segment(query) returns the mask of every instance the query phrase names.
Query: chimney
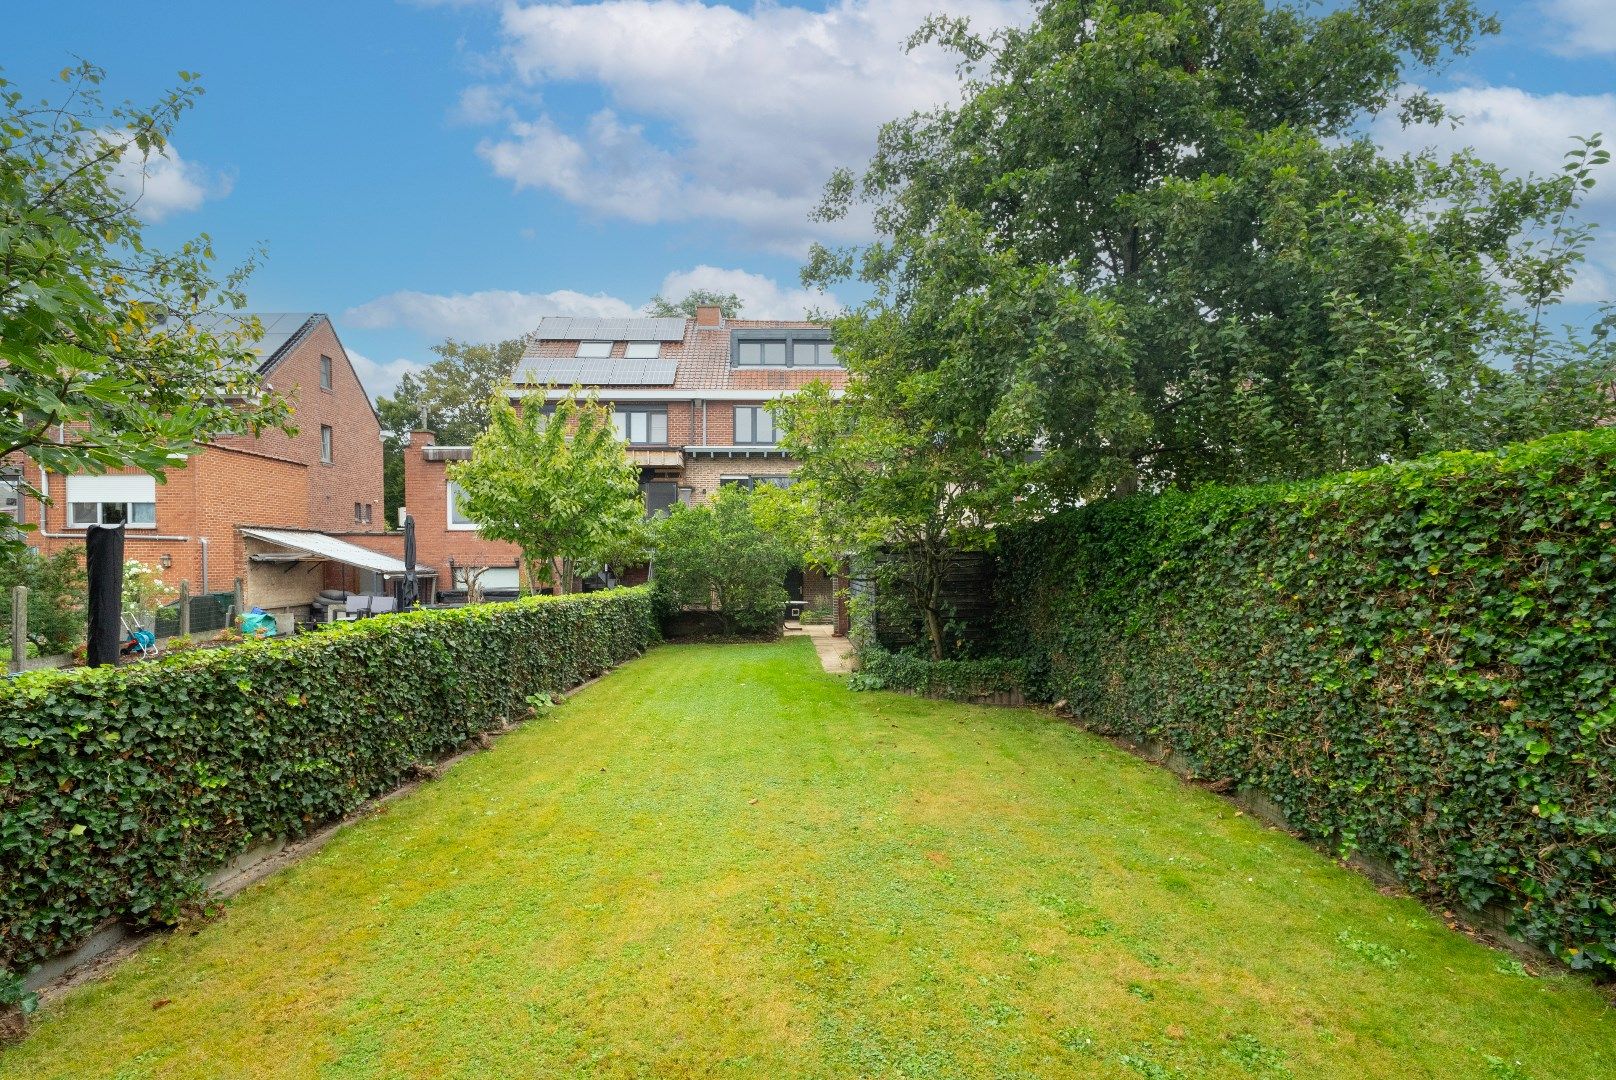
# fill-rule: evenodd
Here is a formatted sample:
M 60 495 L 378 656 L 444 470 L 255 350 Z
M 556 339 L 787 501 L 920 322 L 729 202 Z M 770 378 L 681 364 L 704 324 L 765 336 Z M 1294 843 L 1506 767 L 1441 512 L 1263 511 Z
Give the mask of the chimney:
M 720 327 L 723 322 L 722 308 L 718 305 L 698 305 L 695 309 L 695 322 L 697 327 Z

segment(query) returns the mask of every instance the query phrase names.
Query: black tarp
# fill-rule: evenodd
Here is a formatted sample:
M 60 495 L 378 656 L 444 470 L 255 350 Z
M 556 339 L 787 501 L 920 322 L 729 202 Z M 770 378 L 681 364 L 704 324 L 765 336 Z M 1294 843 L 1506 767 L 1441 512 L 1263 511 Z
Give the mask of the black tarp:
M 88 581 L 87 665 L 97 666 L 117 663 L 123 635 L 121 615 L 124 562 L 124 531 L 122 526 L 92 525 L 87 531 L 86 566 Z

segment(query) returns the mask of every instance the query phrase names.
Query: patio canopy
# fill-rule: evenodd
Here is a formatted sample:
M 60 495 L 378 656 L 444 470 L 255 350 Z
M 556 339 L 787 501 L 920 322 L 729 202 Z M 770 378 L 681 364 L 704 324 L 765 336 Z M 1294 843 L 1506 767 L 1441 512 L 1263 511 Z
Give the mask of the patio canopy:
M 388 577 L 405 575 L 406 567 L 402 560 L 317 531 L 252 528 L 241 528 L 242 535 L 289 549 L 286 553 L 262 553 L 250 555 L 249 560 L 259 562 L 333 561 L 382 574 Z M 430 568 L 417 567 L 417 573 L 431 574 Z

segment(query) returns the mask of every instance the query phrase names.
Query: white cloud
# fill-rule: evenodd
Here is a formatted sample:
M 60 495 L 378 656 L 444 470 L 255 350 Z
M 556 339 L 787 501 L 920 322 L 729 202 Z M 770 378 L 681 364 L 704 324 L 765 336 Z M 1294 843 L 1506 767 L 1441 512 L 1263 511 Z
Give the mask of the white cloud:
M 132 146 L 114 166 L 111 176 L 112 184 L 136 202 L 138 216 L 145 222 L 159 222 L 173 214 L 197 209 L 206 199 L 226 197 L 233 186 L 233 177 L 226 173 L 216 172 L 182 158 L 171 142 L 163 151 L 141 156 Z
M 953 57 L 932 47 L 905 54 L 902 44 L 927 16 L 941 9 L 967 16 L 983 28 L 1027 20 L 1031 9 L 1016 0 L 841 0 L 822 12 L 761 2 L 747 12 L 695 0 L 603 0 L 597 3 L 507 3 L 501 15 L 506 54 L 513 76 L 528 88 L 572 82 L 598 86 L 609 104 L 582 122 L 547 113 L 507 122 L 503 132 L 478 147 L 496 174 L 521 187 L 542 188 L 595 213 L 641 222 L 715 220 L 735 225 L 778 248 L 798 250 L 809 234 L 825 235 L 806 220 L 833 168 L 867 161 L 880 123 L 956 98 L 959 86 Z M 861 222 L 830 233 L 859 232 Z
M 395 390 L 399 381 L 405 374 L 422 370 L 425 364 L 405 358 L 398 358 L 389 362 L 379 362 L 348 348 L 346 353 L 365 392 L 371 399 L 391 395 Z
M 737 269 L 726 269 L 705 265 L 699 265 L 691 269 L 668 274 L 660 289 L 661 295 L 676 301 L 697 289 L 737 295 L 742 302 L 742 318 L 800 320 L 810 313 L 835 311 L 840 306 L 833 295 L 801 288 L 784 288 L 771 278 Z
M 1577 136 L 1604 132 L 1608 148 L 1616 137 L 1616 93 L 1581 95 L 1559 93 L 1535 94 L 1512 86 L 1472 86 L 1439 92 L 1435 96 L 1463 120 L 1458 126 L 1399 128 L 1393 120 L 1384 119 L 1373 130 L 1378 141 L 1391 151 L 1412 151 L 1429 146 L 1446 152 L 1472 147 L 1479 156 L 1518 175 L 1558 173 Z M 1584 200 L 1582 219 L 1598 225 L 1588 262 L 1567 298 L 1571 302 L 1599 302 L 1616 295 L 1616 170 L 1608 166 L 1595 173 L 1597 183 Z
M 344 320 L 363 329 L 402 327 L 433 339 L 450 337 L 465 341 L 484 342 L 518 337 L 534 329 L 542 316 L 560 314 L 582 316 L 619 317 L 635 315 L 636 309 L 625 301 L 603 294 L 590 295 L 564 289 L 544 294 L 505 290 L 487 290 L 469 293 L 440 294 L 406 291 L 390 293 L 345 311 Z
M 1609 0 L 1545 0 L 1542 6 L 1560 35 L 1551 47 L 1557 53 L 1570 56 L 1605 54 L 1616 52 L 1616 4 Z

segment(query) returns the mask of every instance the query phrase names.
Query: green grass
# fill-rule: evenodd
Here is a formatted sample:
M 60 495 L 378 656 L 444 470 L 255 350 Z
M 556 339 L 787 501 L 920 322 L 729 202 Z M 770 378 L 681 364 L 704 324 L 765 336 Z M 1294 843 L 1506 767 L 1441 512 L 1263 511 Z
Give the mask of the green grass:
M 1369 882 L 1164 772 L 1042 714 L 845 691 L 800 637 L 779 645 L 661 647 L 339 837 L 317 854 L 235 898 L 220 921 L 157 941 L 103 979 L 47 1007 L 31 1036 L 0 1057 L 2 1077 L 381 1077 L 616 1076 L 1608 1077 L 1616 1074 L 1616 1021 L 1593 988 L 1572 976 L 1533 978 L 1509 958 L 1448 931 L 1414 902 L 1381 896 Z

